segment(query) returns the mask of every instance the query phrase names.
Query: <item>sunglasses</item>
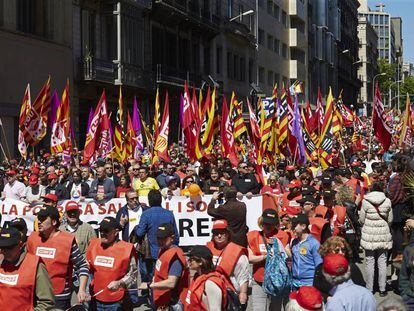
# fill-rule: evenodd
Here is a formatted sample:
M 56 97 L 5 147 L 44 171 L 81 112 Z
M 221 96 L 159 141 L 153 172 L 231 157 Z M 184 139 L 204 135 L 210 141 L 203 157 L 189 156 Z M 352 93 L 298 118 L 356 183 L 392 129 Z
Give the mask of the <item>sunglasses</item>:
M 10 246 L 6 246 L 0 247 L 0 250 L 8 251 L 11 250 L 16 247 L 16 245 L 12 245 Z
M 195 181 L 191 180 L 187 180 L 186 183 L 193 183 Z
M 136 168 L 131 169 L 134 171 L 138 171 L 140 169 Z
M 140 198 L 136 197 L 131 197 L 133 198 L 128 198 L 128 200 L 132 201 L 136 201 Z
M 104 234 L 108 234 L 113 230 L 107 229 L 99 229 L 99 232 Z
M 245 169 L 248 167 L 246 166 L 240 166 L 240 168 Z
M 73 217 L 78 215 L 79 213 L 79 211 L 71 211 L 67 212 L 67 214 L 69 217 Z

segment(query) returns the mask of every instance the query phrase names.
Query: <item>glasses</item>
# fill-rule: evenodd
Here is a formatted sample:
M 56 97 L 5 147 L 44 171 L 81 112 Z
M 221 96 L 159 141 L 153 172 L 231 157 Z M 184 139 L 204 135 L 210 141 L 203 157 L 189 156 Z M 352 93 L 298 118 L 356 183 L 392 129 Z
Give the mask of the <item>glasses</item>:
M 333 253 L 337 254 L 342 253 L 340 254 L 345 254 L 346 250 L 345 248 L 341 248 L 339 247 L 335 249 L 334 248 Z
M 270 179 L 270 182 L 276 182 L 278 181 L 274 179 Z
M 99 229 L 99 231 L 102 235 L 102 233 L 104 234 L 108 234 L 113 230 L 107 229 Z
M 248 167 L 246 166 L 240 166 L 241 169 L 246 169 Z
M 223 230 L 225 231 L 213 231 L 212 234 L 216 236 L 220 235 L 224 235 L 227 234 L 227 231 Z
M 131 197 L 133 198 L 128 198 L 128 200 L 132 201 L 136 201 L 140 198 L 136 197 Z
M 131 170 L 136 171 L 140 170 L 138 169 L 140 168 L 134 168 Z
M 70 211 L 66 213 L 68 214 L 67 215 L 70 217 L 74 217 L 78 216 L 79 211 Z
M 191 180 L 187 180 L 186 183 L 193 183 L 195 181 Z
M 41 216 L 39 217 L 38 215 L 38 219 L 37 217 L 39 223 L 41 223 L 45 221 L 48 217 L 46 216 L 47 217 Z
M 112 170 L 112 168 L 110 167 L 108 167 L 104 169 L 108 170 Z

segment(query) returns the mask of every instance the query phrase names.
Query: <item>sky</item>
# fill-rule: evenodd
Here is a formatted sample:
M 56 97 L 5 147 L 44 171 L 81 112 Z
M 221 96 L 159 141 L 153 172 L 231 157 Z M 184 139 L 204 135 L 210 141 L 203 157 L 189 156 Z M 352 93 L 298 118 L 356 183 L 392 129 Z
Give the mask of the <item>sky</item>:
M 404 62 L 409 62 L 414 63 L 414 37 L 413 33 L 414 25 L 414 20 L 413 16 L 414 10 L 414 0 L 369 0 L 368 2 L 371 10 L 376 10 L 375 5 L 379 3 L 385 4 L 385 11 L 389 13 L 393 16 L 402 18 L 403 42 L 403 56 Z

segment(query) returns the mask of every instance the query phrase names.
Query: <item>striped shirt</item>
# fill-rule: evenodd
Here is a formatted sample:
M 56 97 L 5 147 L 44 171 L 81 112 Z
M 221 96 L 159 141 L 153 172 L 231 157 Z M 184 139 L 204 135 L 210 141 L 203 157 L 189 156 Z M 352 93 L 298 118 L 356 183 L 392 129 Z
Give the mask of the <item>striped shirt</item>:
M 69 260 L 73 267 L 74 271 L 79 277 L 84 276 L 89 277 L 89 267 L 84 255 L 81 253 L 76 242 L 74 241 L 72 245 L 71 252 Z M 69 283 L 69 279 L 72 275 L 68 272 L 65 283 L 65 287 L 62 293 L 57 295 L 55 295 L 55 299 L 60 300 L 64 300 L 70 297 L 71 293 L 71 285 L 73 285 Z

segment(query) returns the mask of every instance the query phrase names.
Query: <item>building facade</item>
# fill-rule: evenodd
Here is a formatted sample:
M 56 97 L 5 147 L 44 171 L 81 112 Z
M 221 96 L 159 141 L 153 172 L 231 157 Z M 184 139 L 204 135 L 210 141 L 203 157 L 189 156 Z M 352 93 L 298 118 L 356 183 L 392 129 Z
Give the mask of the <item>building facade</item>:
M 359 49 L 358 56 L 360 64 L 358 68 L 358 77 L 362 84 L 359 95 L 358 102 L 362 104 L 364 113 L 366 116 L 367 111 L 373 100 L 373 86 L 372 84 L 374 76 L 378 73 L 378 67 L 377 63 L 378 55 L 377 43 L 378 37 L 374 29 L 365 16 L 360 15 L 358 18 L 358 33 Z
M 355 107 L 358 102 L 358 96 L 361 86 L 361 82 L 357 75 L 358 68 L 361 64 L 358 58 L 359 43 L 358 38 L 358 12 L 359 2 L 356 0 L 342 0 L 338 2 L 338 7 L 340 11 L 340 39 L 338 43 L 338 86 L 339 92 L 342 92 L 342 98 L 344 103 L 349 106 L 353 105 Z

